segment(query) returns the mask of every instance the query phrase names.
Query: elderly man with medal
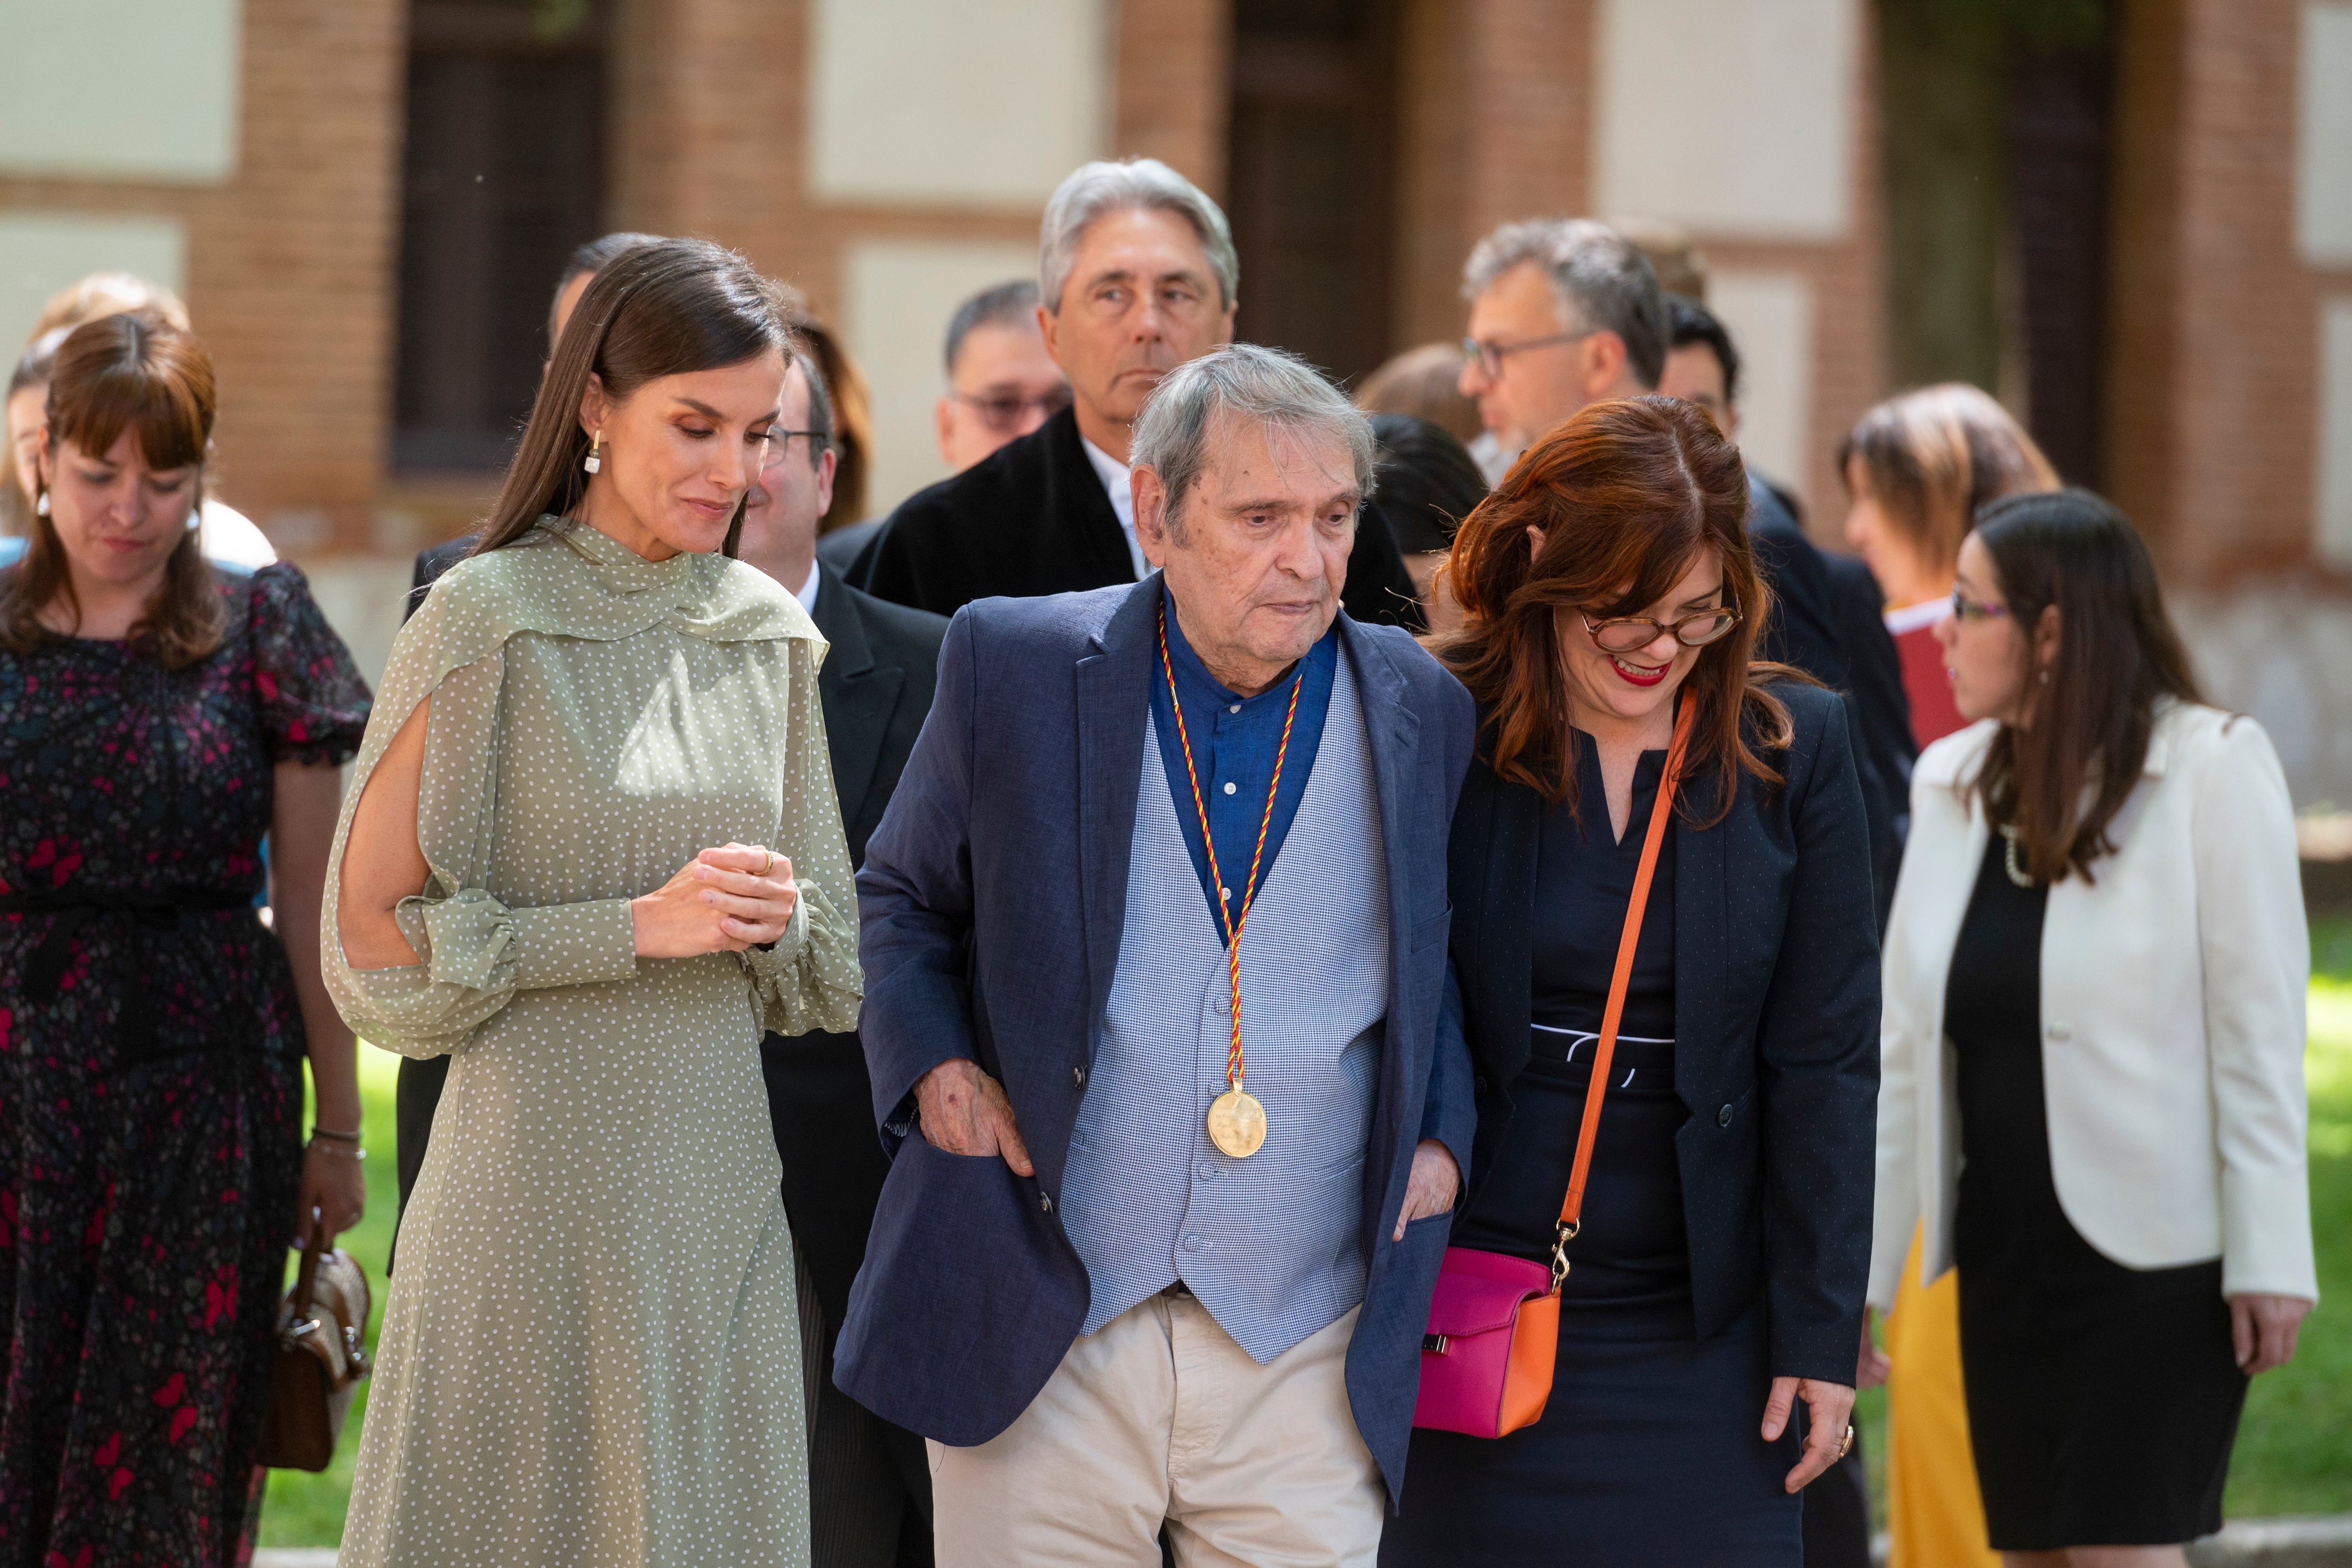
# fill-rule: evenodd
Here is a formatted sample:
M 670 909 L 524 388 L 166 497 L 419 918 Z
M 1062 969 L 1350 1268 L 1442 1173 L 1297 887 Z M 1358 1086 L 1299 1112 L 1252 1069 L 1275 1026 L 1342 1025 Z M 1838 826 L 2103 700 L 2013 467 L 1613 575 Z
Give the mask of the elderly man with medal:
M 1473 740 L 1467 694 L 1404 633 L 1342 614 L 1339 598 L 1372 464 L 1363 419 L 1309 366 L 1278 351 L 1237 344 L 1169 371 L 1133 428 L 1138 535 L 1155 572 L 1131 587 L 968 605 L 946 636 L 936 706 L 861 873 L 866 1042 L 882 1136 L 894 1159 L 840 1343 L 837 1383 L 861 1404 L 930 1438 L 940 1563 L 1158 1563 L 1163 1534 L 1177 1563 L 1370 1563 L 1400 1490 L 1427 1312 L 1473 1131 L 1471 1072 L 1447 952 L 1446 832 Z

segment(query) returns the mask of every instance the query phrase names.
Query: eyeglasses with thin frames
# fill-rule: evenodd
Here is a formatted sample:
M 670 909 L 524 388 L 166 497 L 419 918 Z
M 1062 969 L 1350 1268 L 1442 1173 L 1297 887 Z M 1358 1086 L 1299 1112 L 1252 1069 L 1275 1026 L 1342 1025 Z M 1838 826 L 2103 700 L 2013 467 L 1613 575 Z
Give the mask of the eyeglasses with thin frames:
M 1509 356 L 1533 350 L 1577 342 L 1594 335 L 1600 329 L 1594 328 L 1574 332 L 1565 332 L 1509 344 L 1499 343 L 1465 337 L 1460 346 L 1465 361 L 1476 363 L 1483 376 L 1489 382 L 1498 381 L 1504 373 L 1504 361 Z
M 1952 611 L 1956 619 L 1964 623 L 1976 623 L 2005 618 L 2010 614 L 2005 606 L 1974 601 L 1968 598 L 1960 589 L 1955 587 L 1951 596 Z
M 830 431 L 785 429 L 779 427 L 772 427 L 763 434 L 768 447 L 762 466 L 772 467 L 782 461 L 793 436 L 805 436 L 811 440 L 813 454 L 820 455 L 831 446 L 833 438 Z
M 1603 652 L 1620 654 L 1634 653 L 1654 642 L 1661 634 L 1671 633 L 1681 645 L 1695 648 L 1709 644 L 1732 630 L 1743 617 L 1736 606 L 1727 605 L 1695 612 L 1669 622 L 1647 617 L 1621 617 L 1595 621 L 1589 616 L 1581 616 L 1585 628 Z

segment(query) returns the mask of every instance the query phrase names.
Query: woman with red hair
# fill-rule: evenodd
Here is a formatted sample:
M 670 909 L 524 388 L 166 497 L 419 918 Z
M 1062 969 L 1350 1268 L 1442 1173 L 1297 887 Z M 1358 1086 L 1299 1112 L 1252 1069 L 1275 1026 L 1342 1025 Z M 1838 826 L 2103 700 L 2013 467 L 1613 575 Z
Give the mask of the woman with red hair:
M 1554 1378 L 1540 1418 L 1499 1438 L 1416 1430 L 1401 1510 L 1381 1547 L 1385 1564 L 1555 1559 L 1580 1563 L 1799 1564 L 1801 1488 L 1835 1460 L 1846 1441 L 1870 1236 L 1879 996 L 1871 872 L 1862 800 L 1839 699 L 1791 671 L 1751 656 L 1771 607 L 1745 538 L 1748 488 L 1739 455 L 1692 404 L 1647 396 L 1591 405 L 1531 448 L 1456 536 L 1450 570 L 1466 621 L 1438 651 L 1479 701 L 1480 740 L 1453 825 L 1453 946 L 1477 1075 L 1478 1140 L 1454 1246 L 1552 1265 L 1562 1306 Z M 1593 1128 L 1579 1229 L 1559 1224 L 1582 1137 Z M 1584 1113 L 1604 1033 L 1612 1037 L 1595 1123 Z

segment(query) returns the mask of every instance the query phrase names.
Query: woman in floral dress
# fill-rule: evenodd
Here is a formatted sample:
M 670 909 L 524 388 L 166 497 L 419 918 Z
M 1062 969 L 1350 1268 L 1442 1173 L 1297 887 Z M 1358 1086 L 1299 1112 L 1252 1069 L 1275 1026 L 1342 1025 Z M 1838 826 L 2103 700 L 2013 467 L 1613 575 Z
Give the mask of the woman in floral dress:
M 58 350 L 40 456 L 35 531 L 22 561 L 0 572 L 0 1568 L 84 1568 L 131 1563 L 226 1568 L 249 1544 L 260 1476 L 256 1462 L 288 1243 L 313 1222 L 336 1232 L 358 1221 L 363 1198 L 353 1041 L 324 998 L 316 933 L 341 762 L 354 753 L 369 710 L 368 691 L 290 565 L 240 575 L 205 563 L 193 528 L 215 407 L 214 377 L 202 347 L 156 317 L 112 316 L 78 328 Z M 305 1153 L 299 1126 L 306 1049 L 317 1087 L 317 1137 Z M 275 933 L 257 918 L 267 833 Z

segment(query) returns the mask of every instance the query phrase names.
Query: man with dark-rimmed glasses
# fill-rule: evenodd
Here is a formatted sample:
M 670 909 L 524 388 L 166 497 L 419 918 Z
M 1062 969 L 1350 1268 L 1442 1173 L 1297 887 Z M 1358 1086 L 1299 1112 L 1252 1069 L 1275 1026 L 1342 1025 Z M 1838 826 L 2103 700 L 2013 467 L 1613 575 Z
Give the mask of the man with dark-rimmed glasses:
M 1471 305 L 1459 390 L 1477 402 L 1485 433 L 1471 447 L 1490 484 L 1498 484 L 1516 456 L 1544 432 L 1596 401 L 1640 394 L 1656 388 L 1666 353 L 1670 325 L 1654 271 L 1639 248 L 1608 226 L 1589 220 L 1541 219 L 1503 225 L 1479 243 L 1466 263 L 1463 293 Z

